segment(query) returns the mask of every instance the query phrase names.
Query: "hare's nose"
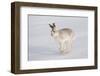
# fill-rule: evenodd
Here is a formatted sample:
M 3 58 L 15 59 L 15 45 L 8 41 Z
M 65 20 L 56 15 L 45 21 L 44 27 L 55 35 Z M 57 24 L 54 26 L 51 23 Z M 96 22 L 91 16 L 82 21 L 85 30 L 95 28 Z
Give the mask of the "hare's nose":
M 51 36 L 54 36 L 52 34 L 51 32 Z

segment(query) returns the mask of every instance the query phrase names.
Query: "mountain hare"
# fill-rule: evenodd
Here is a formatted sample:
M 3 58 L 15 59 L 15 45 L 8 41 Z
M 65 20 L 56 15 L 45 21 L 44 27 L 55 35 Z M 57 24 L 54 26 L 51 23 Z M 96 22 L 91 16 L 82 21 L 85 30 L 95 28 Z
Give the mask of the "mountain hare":
M 49 26 L 50 26 L 52 30 L 51 31 L 51 36 L 56 40 L 57 40 L 60 46 L 60 48 L 59 48 L 61 53 L 66 54 L 64 53 L 68 53 L 71 49 L 72 47 L 72 43 L 74 36 L 74 31 L 73 33 L 72 29 L 66 28 L 61 29 L 57 29 L 56 25 L 55 24 L 54 22 L 53 24 L 49 24 Z

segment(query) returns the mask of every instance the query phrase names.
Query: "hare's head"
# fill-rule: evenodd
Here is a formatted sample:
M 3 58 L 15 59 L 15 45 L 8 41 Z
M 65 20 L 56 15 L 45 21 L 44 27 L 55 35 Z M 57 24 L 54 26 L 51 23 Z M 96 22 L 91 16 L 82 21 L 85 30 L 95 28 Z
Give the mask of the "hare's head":
M 56 26 L 55 23 L 49 24 L 50 28 L 51 26 L 52 32 L 54 32 L 56 31 Z
M 57 35 L 57 29 L 55 23 L 51 23 L 53 24 L 49 24 L 49 25 L 51 29 L 51 36 L 55 36 L 56 33 Z

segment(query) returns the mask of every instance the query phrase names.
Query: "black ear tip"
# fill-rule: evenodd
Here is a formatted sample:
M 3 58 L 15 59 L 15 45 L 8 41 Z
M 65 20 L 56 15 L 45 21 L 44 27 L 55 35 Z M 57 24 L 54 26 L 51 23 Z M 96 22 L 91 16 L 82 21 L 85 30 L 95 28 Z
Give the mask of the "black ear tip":
M 51 26 L 51 24 L 48 25 Z
M 53 26 L 55 26 L 55 23 L 53 23 Z
M 55 23 L 51 23 L 54 25 L 55 25 Z
M 52 29 L 53 26 L 50 24 L 49 25 Z

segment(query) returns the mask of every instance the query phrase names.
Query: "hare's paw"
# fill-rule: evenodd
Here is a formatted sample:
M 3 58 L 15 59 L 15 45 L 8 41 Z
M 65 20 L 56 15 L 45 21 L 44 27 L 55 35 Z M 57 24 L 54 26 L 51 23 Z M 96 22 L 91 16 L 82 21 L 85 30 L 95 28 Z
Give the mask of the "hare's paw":
M 65 51 L 61 48 L 59 48 L 61 54 Z
M 60 52 L 62 53 L 61 54 L 65 55 L 71 52 L 69 51 L 71 50 L 64 50 Z

